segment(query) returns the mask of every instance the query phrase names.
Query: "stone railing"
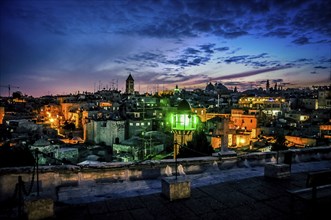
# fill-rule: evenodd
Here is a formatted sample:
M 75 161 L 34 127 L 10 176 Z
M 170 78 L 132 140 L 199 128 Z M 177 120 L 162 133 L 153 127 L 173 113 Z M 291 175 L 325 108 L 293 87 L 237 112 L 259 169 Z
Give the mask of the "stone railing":
M 64 165 L 58 166 L 40 166 L 38 174 L 40 195 L 50 197 L 56 200 L 57 192 L 61 187 L 71 187 L 81 186 L 86 187 L 100 183 L 104 184 L 125 181 L 133 181 L 147 179 L 157 179 L 166 176 L 166 167 L 171 168 L 174 175 L 176 162 L 172 159 L 157 161 L 147 161 L 140 163 L 103 163 L 99 165 L 81 166 Z M 178 159 L 177 163 L 183 166 L 186 174 L 204 173 L 207 169 L 217 166 L 220 170 L 242 167 L 246 167 L 263 166 L 267 163 L 276 162 L 277 152 L 266 152 L 262 153 L 254 153 L 232 157 L 221 158 L 219 157 L 205 157 Z M 33 167 L 17 167 L 13 168 L 0 168 L 0 202 L 4 202 L 12 198 L 15 192 L 15 185 L 17 184 L 19 176 L 21 177 L 28 189 L 33 178 L 34 180 L 32 191 L 36 194 L 37 188 L 36 175 L 33 176 Z M 308 148 L 297 150 L 292 150 L 292 163 L 306 162 L 316 160 L 331 160 L 331 146 L 326 147 L 320 147 Z M 283 151 L 278 154 L 280 163 L 284 161 L 284 154 L 288 151 Z

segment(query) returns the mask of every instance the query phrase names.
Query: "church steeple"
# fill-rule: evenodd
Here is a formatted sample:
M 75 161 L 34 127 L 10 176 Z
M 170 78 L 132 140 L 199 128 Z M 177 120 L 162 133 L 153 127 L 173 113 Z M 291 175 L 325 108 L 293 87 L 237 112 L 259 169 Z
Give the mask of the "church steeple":
M 130 73 L 126 81 L 126 93 L 129 94 L 133 94 L 134 92 L 134 80 L 131 74 L 132 73 Z

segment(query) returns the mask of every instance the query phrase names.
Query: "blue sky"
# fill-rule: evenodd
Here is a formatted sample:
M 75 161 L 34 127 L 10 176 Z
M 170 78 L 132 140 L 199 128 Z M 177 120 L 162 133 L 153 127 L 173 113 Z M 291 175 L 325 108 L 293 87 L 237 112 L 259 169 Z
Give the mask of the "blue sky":
M 114 88 L 117 84 L 118 89 L 123 91 L 126 78 L 131 73 L 135 81 L 135 90 L 142 92 L 174 88 L 176 84 L 183 88 L 204 88 L 208 82 L 220 82 L 232 89 L 236 86 L 241 91 L 252 88 L 265 87 L 265 81 L 269 80 L 272 86 L 275 82 L 285 88 L 302 87 L 317 85 L 331 85 L 331 4 L 328 0 L 314 1 L 295 0 L 255 1 L 242 0 L 230 1 L 203 1 L 183 0 L 179 1 L 119 0 L 102 1 L 68 0 L 59 1 L 47 0 L 22 1 L 14 0 L 7 1 L 3 0 L 0 3 L 1 9 L 0 44 L 0 85 L 18 86 L 23 93 L 34 96 L 62 94 L 96 90 L 100 88 Z M 1 86 L 1 95 L 6 96 L 9 90 Z

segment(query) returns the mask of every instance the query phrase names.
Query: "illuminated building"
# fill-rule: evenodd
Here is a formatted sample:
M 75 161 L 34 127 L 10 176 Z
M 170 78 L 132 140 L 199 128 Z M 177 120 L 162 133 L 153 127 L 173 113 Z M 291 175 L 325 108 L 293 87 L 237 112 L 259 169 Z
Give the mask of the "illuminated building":
M 289 105 L 288 104 L 283 97 L 243 97 L 239 99 L 238 103 L 240 108 L 244 108 L 260 110 L 265 114 L 269 116 L 277 116 L 277 115 L 282 113 L 283 110 L 287 110 Z
M 331 141 L 331 118 L 328 123 L 321 124 L 319 127 L 320 127 L 320 133 L 322 138 L 325 138 L 329 140 L 330 143 Z
M 232 109 L 231 112 L 230 120 L 233 122 L 233 127 L 234 125 L 235 129 L 243 130 L 247 132 L 253 132 L 252 138 L 254 138 L 258 135 L 256 135 L 256 130 L 258 127 L 258 120 L 257 115 L 253 114 L 245 114 L 244 110 L 240 109 Z
M 4 107 L 0 107 L 0 124 L 4 123 L 3 122 L 3 119 L 5 115 L 5 108 Z

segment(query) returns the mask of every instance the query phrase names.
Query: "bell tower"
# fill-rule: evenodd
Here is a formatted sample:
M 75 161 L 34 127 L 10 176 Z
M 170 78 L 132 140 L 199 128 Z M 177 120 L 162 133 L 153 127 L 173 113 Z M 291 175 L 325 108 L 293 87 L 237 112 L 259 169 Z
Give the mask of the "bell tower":
M 134 94 L 134 80 L 131 74 L 129 74 L 128 78 L 126 80 L 126 93 L 129 94 Z

